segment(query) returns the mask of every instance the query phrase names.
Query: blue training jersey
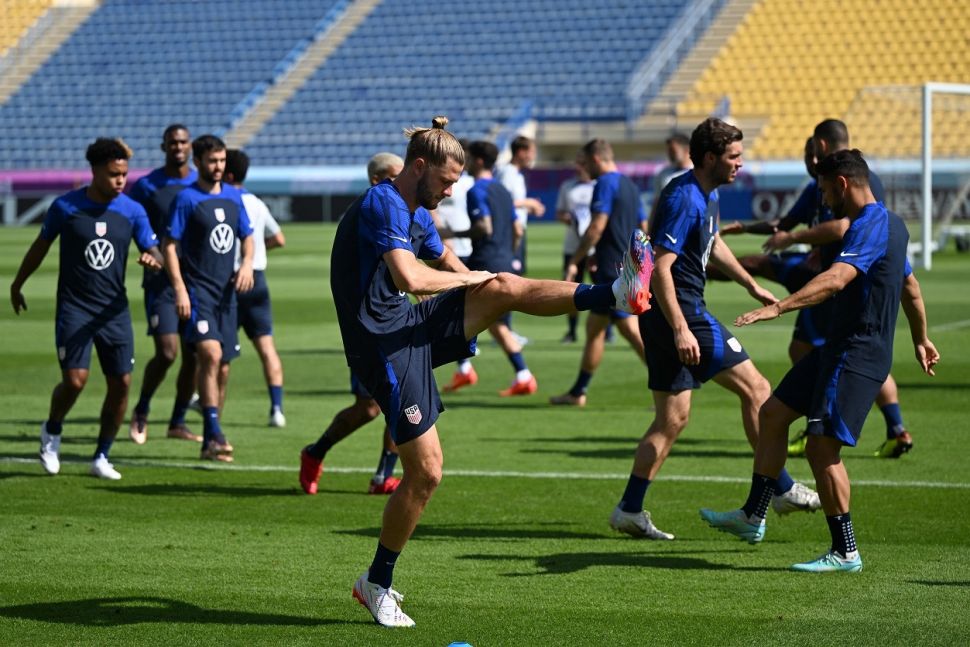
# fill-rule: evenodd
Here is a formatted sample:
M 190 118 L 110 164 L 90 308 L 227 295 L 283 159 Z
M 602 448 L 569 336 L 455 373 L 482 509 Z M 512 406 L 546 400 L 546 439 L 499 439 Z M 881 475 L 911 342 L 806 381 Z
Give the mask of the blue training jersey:
M 512 272 L 514 257 L 513 251 L 515 212 L 512 196 L 502 183 L 495 180 L 482 178 L 477 180 L 467 194 L 467 212 L 472 223 L 481 218 L 491 217 L 492 235 L 472 240 L 472 252 L 467 262 L 469 269 L 496 272 Z
M 147 213 L 152 230 L 160 234 L 165 231 L 171 204 L 175 198 L 182 190 L 196 181 L 198 176 L 196 171 L 192 170 L 186 178 L 175 178 L 168 176 L 165 172 L 164 167 L 159 167 L 138 180 L 130 191 L 130 197 L 143 206 Z M 143 276 L 143 287 L 155 286 L 164 287 L 170 283 L 166 271 L 155 272 L 145 268 Z
M 844 364 L 846 369 L 880 381 L 885 380 L 889 373 L 893 357 L 893 341 L 903 282 L 911 272 L 906 256 L 909 234 L 904 222 L 879 202 L 865 206 L 844 236 L 840 250 L 834 262 L 851 264 L 858 270 L 858 276 L 836 295 L 833 314 L 826 344 L 836 352 L 845 353 Z
M 590 210 L 593 218 L 602 213 L 608 215 L 608 223 L 595 247 L 598 271 L 595 278 L 597 283 L 611 282 L 617 278 L 629 246 L 630 236 L 647 217 L 640 198 L 639 190 L 631 180 L 618 172 L 614 171 L 605 174 L 596 179 L 590 206 Z
M 145 209 L 123 193 L 106 204 L 92 201 L 87 195 L 87 186 L 58 197 L 47 211 L 40 234 L 44 240 L 53 241 L 60 235 L 59 268 L 57 295 L 58 309 L 65 306 L 75 308 L 95 316 L 101 314 L 116 314 L 128 307 L 124 282 L 129 246 L 133 239 L 141 252 L 158 245 L 158 240 L 149 223 Z
M 428 210 L 420 207 L 412 213 L 395 185 L 389 179 L 370 188 L 349 207 L 338 224 L 331 255 L 330 283 L 346 355 L 349 366 L 367 368 L 410 345 L 415 321 L 415 313 L 406 293 L 398 290 L 382 255 L 396 249 L 406 250 L 421 260 L 437 260 L 445 251 Z
M 237 240 L 250 236 L 253 232 L 247 213 L 243 205 L 240 191 L 231 185 L 220 183 L 220 193 L 206 193 L 198 184 L 194 183 L 179 193 L 171 205 L 166 236 L 181 243 L 180 265 L 185 285 L 201 296 L 217 302 L 221 300 L 234 274 L 235 249 Z
M 650 230 L 652 244 L 656 247 L 662 247 L 678 255 L 671 268 L 677 299 L 685 315 L 698 314 L 705 308 L 704 293 L 706 282 L 706 266 L 718 231 L 719 195 L 716 189 L 706 196 L 692 171 L 673 179 L 662 192 Z

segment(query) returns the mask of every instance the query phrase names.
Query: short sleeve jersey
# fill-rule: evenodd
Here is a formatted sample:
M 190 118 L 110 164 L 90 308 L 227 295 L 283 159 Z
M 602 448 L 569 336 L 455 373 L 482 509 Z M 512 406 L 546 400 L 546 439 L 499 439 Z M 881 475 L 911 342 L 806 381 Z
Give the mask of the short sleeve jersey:
M 253 269 L 257 271 L 265 271 L 268 265 L 265 238 L 274 236 L 281 231 L 280 226 L 271 213 L 267 205 L 255 195 L 243 189 L 242 194 L 242 200 L 253 231 Z M 240 246 L 236 245 L 234 269 L 238 270 L 241 262 Z
M 865 206 L 857 219 L 853 222 L 843 238 L 842 246 L 834 262 L 850 264 L 858 270 L 858 276 L 835 296 L 834 312 L 828 336 L 828 343 L 836 352 L 845 353 L 845 369 L 882 381 L 889 373 L 892 362 L 893 341 L 903 282 L 911 271 L 906 256 L 909 235 L 904 223 L 880 202 Z
M 514 225 L 516 217 L 512 196 L 501 183 L 493 179 L 477 179 L 467 195 L 468 216 L 473 223 L 485 217 L 490 217 L 492 234 L 472 240 L 472 252 L 468 260 L 469 269 L 497 272 L 512 272 L 513 259 Z
M 578 249 L 580 241 L 589 225 L 591 218 L 590 208 L 595 182 L 582 182 L 577 178 L 571 178 L 561 185 L 557 198 L 557 212 L 566 212 L 570 214 L 571 222 L 566 231 L 563 246 L 563 254 L 572 254 Z
M 128 306 L 124 282 L 129 247 L 132 239 L 142 252 L 159 244 L 143 207 L 123 193 L 106 204 L 95 202 L 88 198 L 85 187 L 61 196 L 54 201 L 46 214 L 40 234 L 43 239 L 51 242 L 60 236 L 60 265 L 57 294 L 58 307 L 70 307 L 94 315 L 120 312 Z
M 152 230 L 160 236 L 164 233 L 172 201 L 182 190 L 197 180 L 197 172 L 193 169 L 186 178 L 174 178 L 167 175 L 161 166 L 136 182 L 130 192 L 130 197 L 143 206 L 147 213 Z M 156 285 L 168 285 L 167 273 L 163 271 L 159 272 L 154 272 L 145 268 L 143 275 L 143 286 L 148 287 L 150 281 L 154 281 Z
M 678 255 L 671 268 L 677 299 L 685 314 L 699 314 L 704 308 L 704 292 L 706 281 L 706 268 L 718 230 L 719 198 L 717 189 L 706 195 L 692 171 L 673 179 L 661 194 L 654 220 L 651 224 L 651 242 L 656 247 L 662 247 Z
M 596 246 L 598 271 L 596 279 L 598 283 L 615 280 L 629 244 L 631 234 L 647 219 L 640 197 L 639 190 L 631 180 L 618 172 L 614 171 L 602 175 L 596 181 L 591 198 L 590 210 L 593 218 L 602 213 L 608 215 L 608 222 Z
M 436 210 L 438 215 L 447 227 L 453 231 L 465 231 L 469 229 L 470 225 L 467 208 L 467 194 L 474 182 L 474 178 L 466 172 L 463 172 L 458 180 L 452 186 L 452 195 L 440 202 Z M 471 253 L 472 249 L 470 237 L 450 238 L 451 246 L 455 254 L 460 258 L 467 258 Z
M 416 317 L 406 293 L 398 290 L 382 255 L 396 249 L 405 250 L 424 260 L 435 260 L 443 254 L 444 248 L 428 211 L 420 207 L 412 213 L 390 179 L 370 188 L 351 205 L 342 217 L 336 231 L 331 256 L 330 283 L 348 364 L 352 367 L 373 365 L 406 346 Z
M 181 191 L 172 203 L 166 233 L 168 237 L 181 243 L 180 266 L 186 286 L 197 291 L 200 297 L 218 302 L 229 285 L 234 272 L 236 240 L 251 236 L 253 231 L 238 188 L 220 182 L 220 193 L 207 193 L 196 183 Z

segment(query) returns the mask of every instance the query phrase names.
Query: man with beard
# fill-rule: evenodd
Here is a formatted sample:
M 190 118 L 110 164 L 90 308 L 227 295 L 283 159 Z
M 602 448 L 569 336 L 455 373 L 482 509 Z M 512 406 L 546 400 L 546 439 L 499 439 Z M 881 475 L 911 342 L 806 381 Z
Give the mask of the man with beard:
M 404 470 L 402 481 L 386 505 L 377 549 L 371 567 L 354 583 L 353 596 L 384 626 L 414 626 L 414 622 L 400 608 L 401 595 L 391 588 L 394 565 L 441 478 L 442 454 L 435 423 L 442 408 L 432 368 L 473 355 L 477 335 L 508 310 L 515 310 L 544 317 L 593 308 L 624 308 L 633 313 L 641 313 L 648 303 L 647 288 L 652 265 L 646 236 L 638 229 L 631 237 L 621 277 L 613 283 L 593 286 L 555 281 L 528 280 L 506 272 L 470 271 L 444 246 L 428 213 L 450 194 L 464 167 L 465 154 L 458 140 L 444 129 L 448 118 L 435 117 L 432 128 L 406 129 L 409 140 L 403 171 L 393 182 L 388 180 L 369 189 L 346 211 L 337 228 L 331 259 L 331 287 L 348 365 L 379 404 L 399 451 Z M 412 305 L 406 294 L 439 295 Z

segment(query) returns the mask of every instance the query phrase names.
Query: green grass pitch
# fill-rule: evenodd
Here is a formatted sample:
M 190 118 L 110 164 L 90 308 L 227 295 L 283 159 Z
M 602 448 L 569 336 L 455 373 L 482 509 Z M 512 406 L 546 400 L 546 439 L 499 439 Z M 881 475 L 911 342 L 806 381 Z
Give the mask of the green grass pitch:
M 949 252 L 934 258 L 934 271 L 921 274 L 934 339 L 944 358 L 933 380 L 919 373 L 902 314 L 895 352 L 904 419 L 915 437 L 915 451 L 895 462 L 871 456 L 884 436 L 882 417 L 873 411 L 859 447 L 844 453 L 854 481 L 852 510 L 865 569 L 860 575 L 817 576 L 787 572 L 788 565 L 823 553 L 830 541 L 822 514 L 769 518 L 766 541 L 754 548 L 707 529 L 696 514 L 702 505 L 724 509 L 742 503 L 752 468 L 735 398 L 712 384 L 695 394 L 692 419 L 646 498 L 657 525 L 678 536 L 670 543 L 639 542 L 611 532 L 606 520 L 622 491 L 636 441 L 652 418 L 644 368 L 620 341 L 609 348 L 584 410 L 549 408 L 545 399 L 570 387 L 581 347 L 560 345 L 565 322 L 515 315 L 514 326 L 532 340 L 524 353 L 541 386 L 536 396 L 509 400 L 495 395 L 512 378 L 509 363 L 487 337 L 482 339 L 478 386 L 443 397 L 448 410 L 439 421 L 447 474 L 396 569 L 395 586 L 406 595 L 404 608 L 418 622 L 414 630 L 382 630 L 350 596 L 351 585 L 371 560 L 385 498 L 365 495 L 369 474 L 378 457 L 382 424 L 374 422 L 331 451 L 318 497 L 303 496 L 296 480 L 298 453 L 351 398 L 328 285 L 331 226 L 289 225 L 287 249 L 272 253 L 268 276 L 274 300 L 278 344 L 285 365 L 287 429 L 266 428 L 268 401 L 255 354 L 244 340 L 244 356 L 234 364 L 223 425 L 237 450 L 234 467 L 215 469 L 198 461 L 198 446 L 162 437 L 172 402 L 173 374 L 155 397 L 147 445 L 133 446 L 123 429 L 111 455 L 124 480 L 104 483 L 87 475 L 104 387 L 98 367 L 65 424 L 62 474 L 48 478 L 36 461 L 38 430 L 59 374 L 52 340 L 57 251 L 24 288 L 29 310 L 17 318 L 5 304 L 0 332 L 0 644 L 248 644 L 413 645 L 643 645 L 966 644 L 970 631 L 970 468 L 966 456 L 970 394 L 970 257 Z M 741 340 L 772 384 L 784 374 L 793 314 L 738 332 Z M 554 277 L 561 261 L 559 226 L 530 228 L 530 260 L 534 275 Z M 0 229 L 0 274 L 7 285 L 37 229 Z M 128 283 L 138 348 L 133 399 L 149 352 L 137 267 L 130 265 Z M 725 322 L 754 305 L 739 287 L 719 283 L 708 287 L 709 307 Z M 795 459 L 788 464 L 795 477 L 811 482 L 806 462 Z M 754 252 L 758 240 L 730 238 L 737 251 Z

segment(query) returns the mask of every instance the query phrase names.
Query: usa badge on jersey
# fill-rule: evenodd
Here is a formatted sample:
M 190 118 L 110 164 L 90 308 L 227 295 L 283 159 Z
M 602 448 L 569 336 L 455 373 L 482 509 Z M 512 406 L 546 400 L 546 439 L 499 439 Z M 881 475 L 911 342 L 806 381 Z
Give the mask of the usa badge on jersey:
M 417 404 L 405 409 L 405 415 L 407 419 L 411 424 L 416 425 L 420 423 L 423 417 Z
M 215 208 L 214 213 L 216 220 L 221 223 L 225 221 L 226 217 L 225 212 L 223 208 Z
M 102 237 L 106 236 L 107 230 L 107 222 L 95 222 L 95 232 L 97 236 Z

